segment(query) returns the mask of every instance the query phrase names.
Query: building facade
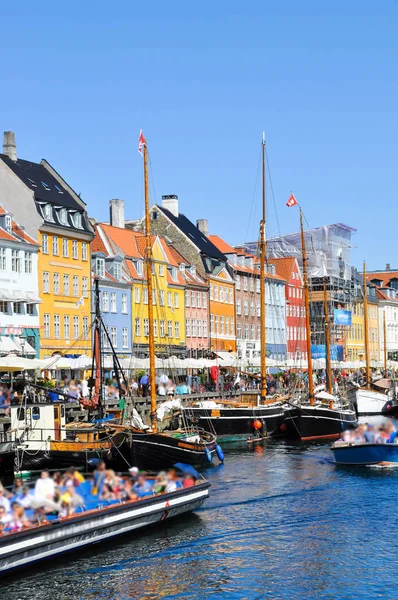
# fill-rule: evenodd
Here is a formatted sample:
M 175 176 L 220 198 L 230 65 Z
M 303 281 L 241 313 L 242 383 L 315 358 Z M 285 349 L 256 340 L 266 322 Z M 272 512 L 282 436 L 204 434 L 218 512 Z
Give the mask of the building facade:
M 17 158 L 14 136 L 11 132 L 6 132 L 4 140 L 3 153 L 0 157 L 0 185 L 3 191 L 4 206 L 39 244 L 38 266 L 39 295 L 42 300 L 40 312 L 40 356 L 43 358 L 58 354 L 77 356 L 91 354 L 91 336 L 89 329 L 91 318 L 91 304 L 89 296 L 89 287 L 91 279 L 91 259 L 90 244 L 93 237 L 93 230 L 87 216 L 85 204 L 80 198 L 47 161 L 43 160 L 37 163 Z
M 384 362 L 384 350 L 387 349 L 387 358 L 391 360 L 396 360 L 398 355 L 398 290 L 391 288 L 377 288 L 376 292 L 379 303 L 379 323 L 380 355 L 380 360 Z M 386 330 L 386 337 L 384 334 L 384 326 Z

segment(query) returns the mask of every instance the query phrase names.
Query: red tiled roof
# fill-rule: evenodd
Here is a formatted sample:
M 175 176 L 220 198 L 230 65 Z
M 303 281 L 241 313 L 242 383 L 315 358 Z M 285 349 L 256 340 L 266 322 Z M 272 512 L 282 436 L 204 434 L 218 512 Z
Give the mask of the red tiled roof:
M 381 287 L 389 287 L 390 280 L 393 279 L 398 279 L 398 271 L 397 271 L 387 270 L 389 271 L 376 272 L 368 272 L 367 275 L 367 279 L 370 281 L 376 279 L 381 281 L 382 282 Z
M 143 259 L 143 257 L 138 247 L 137 242 L 143 240 L 144 240 L 144 234 L 126 229 L 114 227 L 107 224 L 99 224 L 101 228 L 111 243 L 118 248 L 128 257 Z
M 274 265 L 276 270 L 276 273 L 284 279 L 284 280 L 289 281 L 291 277 L 295 263 L 296 259 L 293 257 L 285 257 L 281 258 L 273 258 L 267 259 L 267 263 Z
M 105 246 L 103 241 L 99 233 L 97 225 L 95 227 L 95 235 L 92 241 L 92 243 L 91 247 L 93 252 L 102 252 L 107 255 L 108 253 Z
M 3 239 L 11 241 L 16 241 L 18 242 L 22 240 L 29 244 L 38 245 L 36 241 L 30 236 L 26 232 L 20 225 L 16 223 L 16 222 L 12 217 L 12 233 L 8 232 L 1 228 L 0 229 L 0 239 Z M 9 213 L 3 208 L 5 207 L 0 206 L 0 216 Z
M 236 250 L 218 236 L 216 235 L 207 235 L 208 239 L 224 254 L 235 254 Z

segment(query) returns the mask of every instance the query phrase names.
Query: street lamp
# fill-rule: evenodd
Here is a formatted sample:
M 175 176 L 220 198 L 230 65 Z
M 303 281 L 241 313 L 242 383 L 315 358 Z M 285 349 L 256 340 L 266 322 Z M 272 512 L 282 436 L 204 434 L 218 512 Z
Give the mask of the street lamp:
M 21 356 L 24 357 L 24 354 L 26 342 L 26 337 L 22 335 L 20 336 L 19 336 L 21 351 Z

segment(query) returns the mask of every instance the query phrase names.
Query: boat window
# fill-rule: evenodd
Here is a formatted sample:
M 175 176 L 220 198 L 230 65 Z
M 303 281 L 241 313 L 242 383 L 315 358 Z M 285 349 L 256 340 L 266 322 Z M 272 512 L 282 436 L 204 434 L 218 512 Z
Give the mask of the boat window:
M 40 408 L 36 406 L 35 405 L 32 409 L 32 418 L 33 420 L 37 420 L 40 419 Z
M 61 405 L 61 417 L 65 417 L 65 409 L 64 405 Z
M 25 409 L 23 407 L 19 407 L 17 410 L 17 418 L 19 421 L 23 421 L 25 418 Z

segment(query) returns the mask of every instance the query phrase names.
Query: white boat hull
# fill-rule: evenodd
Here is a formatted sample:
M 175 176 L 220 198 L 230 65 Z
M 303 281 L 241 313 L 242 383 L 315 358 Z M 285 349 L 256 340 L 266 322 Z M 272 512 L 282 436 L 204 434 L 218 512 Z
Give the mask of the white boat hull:
M 356 392 L 356 400 L 358 415 L 369 415 L 386 414 L 386 405 L 390 402 L 390 398 L 385 394 L 380 393 L 372 390 L 362 389 L 358 389 Z

